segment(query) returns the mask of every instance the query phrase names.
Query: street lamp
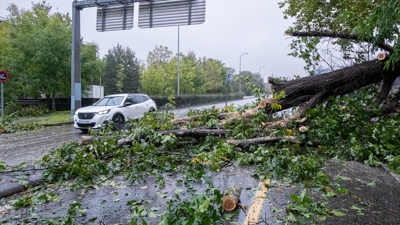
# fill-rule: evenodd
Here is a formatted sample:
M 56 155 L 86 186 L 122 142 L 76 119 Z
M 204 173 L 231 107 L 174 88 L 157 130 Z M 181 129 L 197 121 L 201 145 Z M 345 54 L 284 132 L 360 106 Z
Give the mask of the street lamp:
M 259 69 L 259 73 L 261 77 L 261 75 L 260 70 L 262 70 L 260 69 L 266 66 L 261 66 Z
M 268 73 L 264 73 L 263 76 L 264 92 L 266 90 L 265 86 L 266 88 L 267 81 L 265 79 L 265 75 Z
M 247 53 L 243 53 L 242 55 L 241 53 L 240 60 L 239 73 L 239 77 L 241 77 L 241 57 L 246 54 L 249 54 Z M 239 93 L 243 92 L 241 90 L 241 79 L 239 79 Z

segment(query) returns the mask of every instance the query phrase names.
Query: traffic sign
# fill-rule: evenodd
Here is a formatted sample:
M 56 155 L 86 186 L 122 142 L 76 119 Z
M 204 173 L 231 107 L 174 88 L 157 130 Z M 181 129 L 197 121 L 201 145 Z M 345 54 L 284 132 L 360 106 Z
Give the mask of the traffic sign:
M 203 24 L 205 21 L 206 4 L 206 0 L 153 0 L 149 1 L 140 1 L 139 6 L 139 19 L 138 24 L 139 28 L 149 28 L 164 27 L 173 26 L 194 25 Z
M 4 70 L 0 70 L 0 83 L 4 83 L 8 81 L 9 77 L 8 73 Z

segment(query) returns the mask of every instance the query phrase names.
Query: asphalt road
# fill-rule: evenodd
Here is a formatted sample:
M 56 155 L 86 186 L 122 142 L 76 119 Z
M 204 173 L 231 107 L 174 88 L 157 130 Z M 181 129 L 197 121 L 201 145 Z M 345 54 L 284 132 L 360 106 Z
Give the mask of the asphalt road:
M 73 128 L 73 125 L 62 125 L 64 126 L 48 127 L 37 130 L 7 134 L 0 134 L 0 161 L 3 161 L 8 166 L 12 167 L 17 166 L 24 162 L 27 164 L 31 164 L 38 161 L 51 150 L 60 147 L 66 143 L 79 140 L 82 135 L 81 131 Z M 223 102 L 219 103 L 216 103 L 198 106 L 183 107 L 172 111 L 179 117 L 185 116 L 190 109 L 201 109 L 213 107 L 221 108 L 225 106 L 227 102 Z M 254 98 L 247 98 L 242 100 L 228 101 L 227 104 L 233 103 L 237 106 L 242 106 L 250 103 L 256 99 Z

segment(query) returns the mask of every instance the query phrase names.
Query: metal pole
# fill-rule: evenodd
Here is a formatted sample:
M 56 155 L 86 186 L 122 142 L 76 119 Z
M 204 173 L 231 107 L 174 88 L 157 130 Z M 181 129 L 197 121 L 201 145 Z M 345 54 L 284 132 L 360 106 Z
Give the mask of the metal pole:
M 226 86 L 225 84 L 226 88 L 226 106 L 227 108 L 228 93 L 228 87 L 230 83 L 230 75 L 231 74 L 227 73 L 226 80 Z
M 74 0 L 72 8 L 72 44 L 71 67 L 71 117 L 73 118 L 76 110 L 81 107 L 81 91 L 82 93 L 81 86 L 81 58 L 80 54 L 81 52 L 80 45 L 81 47 L 80 39 L 81 35 L 80 26 L 80 8 L 75 7 L 76 0 Z
M 245 53 L 241 54 L 240 58 L 239 73 L 239 77 L 241 78 L 241 58 L 244 54 L 248 54 L 249 53 Z M 240 78 L 239 81 L 239 93 L 243 92 L 241 90 L 241 80 Z
M 2 81 L 1 86 L 1 117 L 3 121 L 4 119 L 4 85 L 3 87 L 4 83 Z
M 177 87 L 177 94 L 179 97 L 180 93 L 180 34 L 179 25 L 178 27 L 178 69 L 177 80 L 178 78 Z
M 266 74 L 263 74 L 263 80 L 264 88 L 264 92 L 266 89 L 266 83 L 267 83 L 265 79 L 265 75 L 268 73 L 264 73 Z
M 226 107 L 227 107 L 228 93 L 228 85 L 226 85 Z
M 264 80 L 261 76 L 261 72 L 260 74 L 261 68 L 265 67 L 266 66 L 261 66 L 259 69 L 259 73 L 261 80 L 262 78 L 264 83 Z M 263 86 L 264 88 L 264 85 Z
M 101 82 L 101 74 L 100 76 L 100 98 L 104 97 L 103 96 L 102 92 L 103 93 L 102 89 L 104 88 L 101 86 L 102 85 Z
M 261 75 L 260 70 L 262 70 L 260 69 L 266 66 L 261 66 L 259 69 L 259 73 L 261 77 Z

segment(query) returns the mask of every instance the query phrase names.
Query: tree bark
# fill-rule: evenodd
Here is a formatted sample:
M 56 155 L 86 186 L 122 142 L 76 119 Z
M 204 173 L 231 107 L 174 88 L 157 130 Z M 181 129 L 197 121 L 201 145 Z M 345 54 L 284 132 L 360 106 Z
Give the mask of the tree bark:
M 56 112 L 55 96 L 55 95 L 56 94 L 52 94 L 52 112 Z
M 239 201 L 239 200 L 241 193 L 242 188 L 240 186 L 234 185 L 230 185 L 224 192 L 224 196 L 222 200 L 222 205 L 225 211 L 231 211 L 235 209 Z
M 276 142 L 283 140 L 285 140 L 291 143 L 296 144 L 300 144 L 301 142 L 294 137 L 292 136 L 283 136 L 281 137 L 264 137 L 249 139 L 236 140 L 232 139 L 228 140 L 227 141 L 228 144 L 233 145 L 240 147 L 246 147 L 252 145 L 263 144 L 267 143 Z
M 196 116 L 191 116 L 187 117 L 189 116 L 184 117 L 171 120 L 172 123 L 177 124 L 185 124 L 185 123 L 198 120 L 198 119 L 202 117 L 199 115 L 194 115 Z
M 230 133 L 230 131 L 229 130 L 217 129 L 198 129 L 196 130 L 169 130 L 159 131 L 160 133 L 164 135 L 168 135 L 172 134 L 178 137 L 192 137 L 196 138 L 210 136 L 222 136 L 224 137 Z M 124 138 L 122 139 L 116 139 L 116 143 L 117 147 L 120 147 L 126 145 L 132 145 L 132 140 L 129 138 Z M 91 144 L 96 137 L 92 136 L 82 136 L 80 140 L 80 144 L 83 145 Z M 185 142 L 188 143 L 194 143 L 193 141 L 191 142 Z M 106 139 L 108 138 L 106 137 L 101 137 Z M 112 138 L 114 137 L 109 137 Z
M 220 129 L 198 129 L 196 130 L 171 130 L 159 131 L 161 134 L 166 135 L 172 134 L 178 137 L 197 137 L 216 136 L 225 136 L 230 133 L 229 131 Z

